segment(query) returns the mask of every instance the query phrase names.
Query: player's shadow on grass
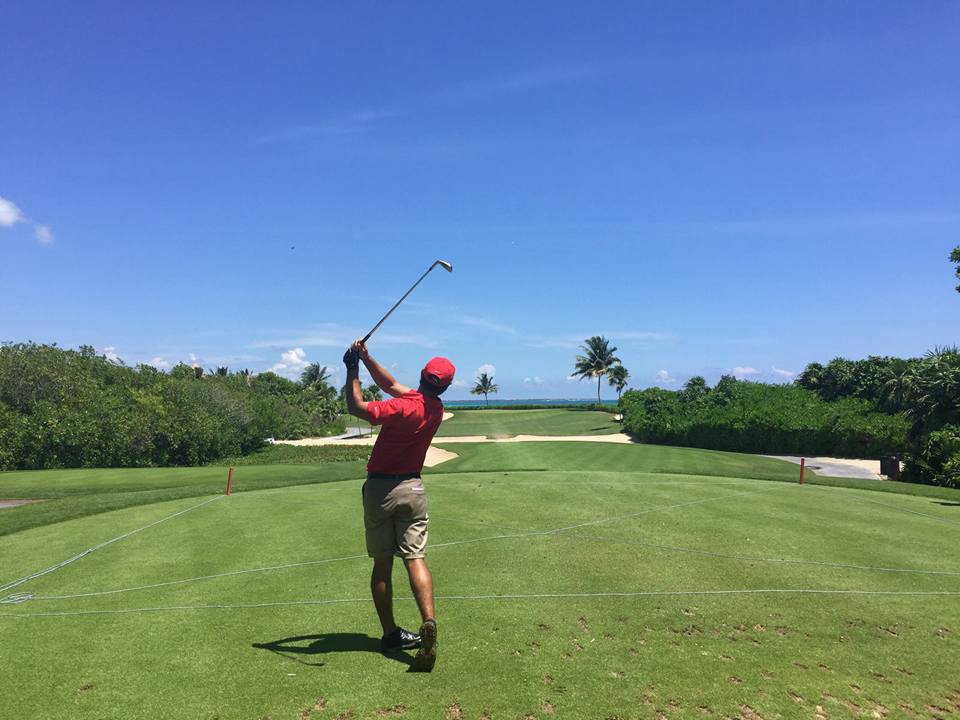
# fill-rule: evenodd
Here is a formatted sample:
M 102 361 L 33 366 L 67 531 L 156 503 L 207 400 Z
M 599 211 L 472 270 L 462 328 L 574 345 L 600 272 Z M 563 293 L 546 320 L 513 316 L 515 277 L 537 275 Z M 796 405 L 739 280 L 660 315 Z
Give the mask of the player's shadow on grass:
M 321 634 L 295 636 L 265 643 L 253 643 L 252 647 L 271 651 L 283 657 L 308 666 L 323 667 L 325 662 L 309 662 L 308 659 L 312 656 L 344 652 L 370 652 L 381 654 L 390 659 L 412 666 L 413 658 L 405 651 L 396 651 L 385 653 L 381 650 L 380 639 L 357 633 L 327 633 Z
M 935 501 L 935 504 L 948 507 L 960 507 L 960 502 L 940 501 Z

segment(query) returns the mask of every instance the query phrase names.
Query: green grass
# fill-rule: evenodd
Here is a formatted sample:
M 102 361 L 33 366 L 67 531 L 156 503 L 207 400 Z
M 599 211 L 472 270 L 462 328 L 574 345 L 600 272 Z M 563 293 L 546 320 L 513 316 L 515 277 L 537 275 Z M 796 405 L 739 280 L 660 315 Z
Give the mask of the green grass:
M 468 436 L 481 435 L 491 437 L 505 437 L 524 434 L 554 436 L 613 434 L 620 431 L 620 425 L 613 420 L 613 415 L 605 412 L 564 409 L 522 410 L 465 409 L 455 408 L 454 417 L 442 423 L 437 436 Z
M 331 445 L 299 446 L 280 444 L 266 446 L 250 454 L 218 461 L 217 466 L 268 465 L 283 464 L 318 464 L 332 462 L 368 459 L 372 448 L 367 446 Z
M 165 520 L 15 589 L 36 597 L 19 605 L 0 604 L 0 718 L 349 718 L 481 718 L 586 718 L 785 717 L 814 717 L 817 705 L 831 718 L 862 715 L 937 716 L 928 706 L 956 710 L 960 699 L 960 596 L 862 595 L 866 592 L 960 592 L 960 505 L 957 500 L 794 483 L 797 466 L 767 458 L 678 448 L 582 443 L 447 445 L 461 456 L 427 475 L 431 520 L 429 562 L 434 573 L 441 638 L 439 664 L 431 676 L 407 674 L 408 655 L 390 659 L 376 652 L 378 627 L 367 593 L 368 561 L 364 556 L 359 492 L 362 462 L 238 468 L 238 493 L 199 505 L 206 497 L 171 499 L 40 525 L 0 537 L 0 584 L 50 566 L 113 537 Z M 68 502 L 116 495 L 222 488 L 223 468 L 169 470 L 6 473 L 0 476 L 0 497 L 10 489 L 44 489 Z M 415 627 L 415 611 L 399 567 L 395 570 L 398 620 Z M 851 594 L 768 593 L 764 590 L 847 591 Z M 0 511 L 0 522 L 36 506 Z M 722 590 L 752 591 L 738 594 L 689 594 Z M 84 597 L 41 599 L 129 589 Z

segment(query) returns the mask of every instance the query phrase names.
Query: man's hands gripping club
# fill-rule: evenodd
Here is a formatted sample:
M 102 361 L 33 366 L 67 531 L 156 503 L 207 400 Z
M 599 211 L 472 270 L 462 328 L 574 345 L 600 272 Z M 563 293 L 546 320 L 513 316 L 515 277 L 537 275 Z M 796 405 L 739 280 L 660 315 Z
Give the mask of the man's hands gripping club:
M 370 355 L 365 343 L 361 340 L 356 340 L 347 350 L 344 354 L 343 359 L 347 372 L 347 383 L 346 392 L 347 408 L 349 413 L 363 419 L 369 420 L 367 405 L 362 396 L 362 390 L 359 380 L 359 362 L 362 360 L 373 380 L 384 392 L 394 397 L 399 397 L 409 392 L 410 388 L 401 384 L 381 365 Z

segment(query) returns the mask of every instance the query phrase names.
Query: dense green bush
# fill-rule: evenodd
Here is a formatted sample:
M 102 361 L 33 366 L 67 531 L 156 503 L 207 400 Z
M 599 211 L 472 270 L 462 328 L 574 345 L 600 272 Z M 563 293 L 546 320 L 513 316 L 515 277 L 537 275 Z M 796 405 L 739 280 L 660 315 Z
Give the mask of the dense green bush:
M 624 393 L 621 403 L 625 430 L 644 442 L 742 452 L 873 457 L 901 451 L 907 446 L 908 419 L 901 415 L 888 415 L 875 411 L 869 402 L 851 397 L 829 404 L 813 392 L 797 386 L 765 384 L 741 381 L 726 375 L 713 390 L 693 379 L 683 391 L 669 391 L 657 388 Z
M 0 345 L 0 469 L 198 465 L 224 457 L 246 454 L 262 446 L 264 438 L 293 439 L 320 432 L 336 421 L 341 408 L 334 391 L 316 383 L 306 387 L 269 372 L 256 376 L 218 371 L 206 376 L 189 366 L 179 365 L 166 374 L 143 364 L 135 369 L 105 359 L 88 346 L 75 351 L 30 343 Z
M 918 452 L 912 453 L 907 459 L 906 479 L 931 482 L 935 484 L 951 487 L 960 487 L 960 425 L 947 425 L 941 429 L 930 433 L 924 440 Z

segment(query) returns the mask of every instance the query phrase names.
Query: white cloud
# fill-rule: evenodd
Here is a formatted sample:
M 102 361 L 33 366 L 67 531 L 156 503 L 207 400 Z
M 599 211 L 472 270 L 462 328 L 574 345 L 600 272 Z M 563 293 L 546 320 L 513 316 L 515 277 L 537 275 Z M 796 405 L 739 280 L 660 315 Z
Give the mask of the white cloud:
M 477 369 L 476 374 L 478 377 L 485 372 L 490 378 L 494 377 L 496 370 L 495 366 L 491 364 L 487 363 L 482 365 Z
M 668 370 L 662 369 L 655 374 L 655 384 L 660 385 L 672 385 L 678 383 L 677 379 L 671 376 Z
M 292 379 L 297 379 L 302 371 L 309 363 L 304 350 L 298 347 L 282 353 L 280 362 L 274 364 L 269 370 L 285 377 Z
M 122 358 L 116 353 L 116 348 L 113 346 L 108 346 L 100 350 L 101 355 L 105 356 L 110 362 L 123 364 Z
M 538 376 L 531 377 L 526 377 L 522 380 L 524 384 L 530 384 L 539 385 L 544 383 L 544 380 Z
M 470 387 L 467 381 L 460 379 L 455 379 L 451 386 L 458 388 L 466 388 Z
M 40 224 L 34 225 L 34 237 L 40 244 L 47 245 L 54 243 L 54 236 L 52 231 L 49 226 Z
M 565 378 L 566 382 L 569 383 L 577 382 L 581 379 L 579 376 L 573 375 L 571 374 Z
M 733 367 L 731 373 L 738 379 L 742 379 L 760 374 L 760 371 L 751 367 Z
M 148 362 L 146 364 L 151 366 L 160 370 L 168 370 L 173 367 L 173 363 L 170 361 L 158 356 L 153 358 Z
M 0 227 L 11 227 L 20 222 L 24 222 L 25 218 L 17 206 L 12 202 L 0 196 Z
M 796 372 L 782 369 L 775 367 L 772 367 L 772 372 L 777 376 L 784 379 L 789 380 L 794 378 L 797 374 Z

